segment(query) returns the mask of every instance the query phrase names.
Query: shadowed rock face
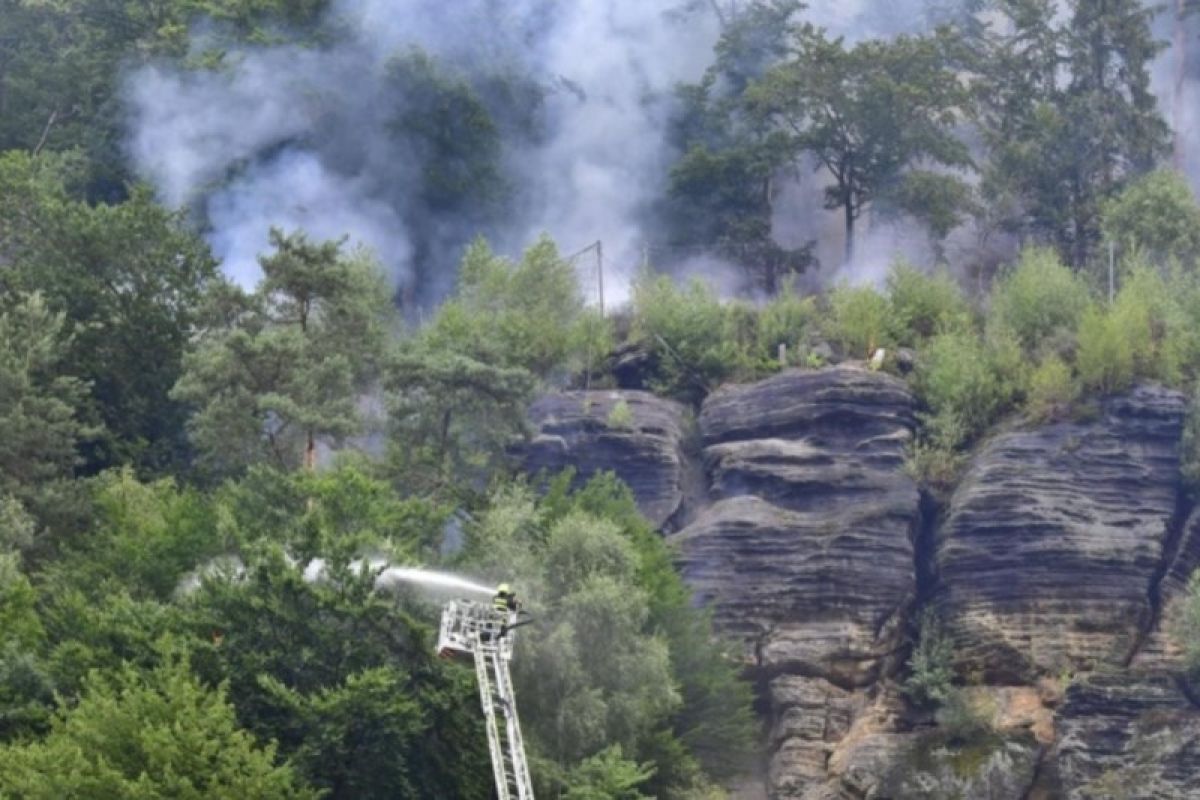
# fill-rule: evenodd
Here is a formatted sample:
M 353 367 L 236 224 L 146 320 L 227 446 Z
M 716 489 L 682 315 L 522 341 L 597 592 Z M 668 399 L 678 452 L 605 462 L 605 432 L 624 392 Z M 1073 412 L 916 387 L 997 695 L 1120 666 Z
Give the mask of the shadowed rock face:
M 999 434 L 983 447 L 952 497 L 948 517 L 938 533 L 936 548 L 936 606 L 955 641 L 956 659 L 961 673 L 979 673 L 990 682 L 1028 683 L 1037 676 L 1126 663 L 1152 616 L 1151 589 L 1170 544 L 1170 534 L 1178 503 L 1178 447 L 1185 403 L 1178 393 L 1155 388 L 1143 388 L 1103 403 L 1098 419 Z
M 914 540 L 919 510 L 918 489 L 902 470 L 905 448 L 914 427 L 913 400 L 902 381 L 848 365 L 818 372 L 789 371 L 759 383 L 722 389 L 706 400 L 699 418 L 712 504 L 676 537 L 685 578 L 705 603 L 711 604 L 717 623 L 747 642 L 747 657 L 769 684 L 774 717 L 770 787 L 772 797 L 799 797 L 812 782 L 824 780 L 828 751 L 849 725 L 852 709 L 864 702 L 854 691 L 873 682 L 901 642 L 900 623 L 915 595 Z
M 611 470 L 630 487 L 643 514 L 658 527 L 662 527 L 678 510 L 682 501 L 682 461 L 680 451 L 685 429 L 685 412 L 680 404 L 641 391 L 576 391 L 543 396 L 532 405 L 529 416 L 536 433 L 523 453 L 525 470 L 533 475 L 541 471 L 556 473 L 568 467 L 575 468 L 577 485 L 598 473 Z M 627 420 L 623 411 L 613 412 L 619 405 L 628 410 Z

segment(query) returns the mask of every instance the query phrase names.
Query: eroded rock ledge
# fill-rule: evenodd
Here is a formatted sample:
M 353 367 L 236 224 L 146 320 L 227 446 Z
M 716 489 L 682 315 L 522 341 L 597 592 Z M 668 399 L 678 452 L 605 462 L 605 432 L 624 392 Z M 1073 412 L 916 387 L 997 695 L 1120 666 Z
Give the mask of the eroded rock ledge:
M 829 754 L 868 700 L 863 691 L 885 673 L 902 643 L 902 622 L 915 596 L 914 543 L 920 504 L 916 485 L 903 471 L 904 450 L 914 429 L 913 399 L 901 380 L 849 365 L 821 371 L 789 371 L 753 385 L 726 387 L 706 400 L 699 419 L 712 505 L 676 537 L 685 578 L 704 602 L 711 604 L 718 624 L 747 642 L 747 657 L 767 684 L 774 720 L 770 742 L 769 789 L 773 797 L 798 797 L 810 786 L 826 779 Z
M 575 469 L 577 482 L 582 483 L 597 473 L 611 471 L 629 485 L 644 515 L 660 529 L 679 510 L 682 500 L 683 464 L 681 449 L 685 434 L 687 414 L 680 404 L 640 391 L 572 391 L 543 396 L 532 405 L 529 416 L 536 433 L 523 452 L 524 467 L 529 474 L 556 473 L 568 467 Z

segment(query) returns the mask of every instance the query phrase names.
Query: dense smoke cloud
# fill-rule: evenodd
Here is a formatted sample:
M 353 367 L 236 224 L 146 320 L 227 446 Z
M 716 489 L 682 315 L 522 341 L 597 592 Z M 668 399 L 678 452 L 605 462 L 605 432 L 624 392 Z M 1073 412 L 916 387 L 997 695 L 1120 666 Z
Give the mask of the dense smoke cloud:
M 340 0 L 326 26 L 342 32 L 336 44 L 316 49 L 282 45 L 230 53 L 227 70 L 193 73 L 165 67 L 143 69 L 131 75 L 126 96 L 131 112 L 129 149 L 140 171 L 159 188 L 165 202 L 195 206 L 210 231 L 210 239 L 228 274 L 245 285 L 257 278 L 256 255 L 266 248 L 268 226 L 301 227 L 316 237 L 348 236 L 374 249 L 400 286 L 419 284 L 428 301 L 447 289 L 456 253 L 414 254 L 414 225 L 439 248 L 455 249 L 478 232 L 491 234 L 503 250 L 515 251 L 545 229 L 568 251 L 601 239 L 617 266 L 634 262 L 648 203 L 660 191 L 670 159 L 664 135 L 675 83 L 696 80 L 710 60 L 717 24 L 706 14 L 672 14 L 673 5 L 626 0 L 587 3 L 397 0 Z M 502 152 L 503 168 L 510 187 L 504 226 L 490 231 L 481 221 L 423 212 L 412 190 L 422 168 L 421 158 L 392 126 L 406 87 L 389 84 L 388 62 L 416 46 L 467 78 L 498 65 L 539 85 L 542 99 L 538 108 L 502 111 L 537 116 L 538 133 Z
M 324 29 L 337 32 L 334 43 L 319 47 L 284 45 L 231 52 L 223 71 L 187 71 L 161 66 L 138 70 L 128 79 L 129 149 L 141 173 L 154 183 L 167 203 L 194 207 L 228 273 L 244 285 L 254 283 L 269 227 L 302 228 L 318 238 L 348 235 L 376 251 L 399 287 L 433 303 L 449 288 L 462 244 L 478 233 L 486 234 L 501 251 L 514 254 L 544 230 L 568 253 L 603 240 L 610 302 L 621 300 L 624 284 L 642 258 L 642 243 L 655 239 L 653 208 L 675 157 L 667 137 L 677 82 L 697 80 L 711 60 L 720 25 L 714 8 L 730 9 L 729 0 L 604 0 L 564 3 L 548 0 L 337 0 Z M 524 137 L 505 129 L 501 165 L 509 189 L 500 219 L 430 210 L 418 192 L 424 153 L 396 132 L 393 121 L 406 102 L 405 87 L 389 77 L 389 62 L 416 45 L 468 79 L 496 69 L 523 76 L 538 87 L 537 97 L 504 101 L 493 98 L 492 112 L 534 120 Z M 825 176 L 809 168 L 795 169 L 777 206 L 774 231 L 781 244 L 795 246 L 815 238 L 823 268 L 818 280 L 878 281 L 898 254 L 922 263 L 932 258 L 928 237 L 905 221 L 864 218 L 855 264 L 841 265 L 841 217 L 821 207 Z M 921 31 L 958 18 L 980 4 L 970 0 L 812 0 L 803 17 L 853 41 Z M 729 291 L 738 291 L 739 267 L 692 259 L 687 266 L 710 275 Z M 1169 121 L 1175 53 L 1163 54 L 1156 83 Z M 1190 101 L 1181 119 L 1189 142 L 1197 134 Z M 1196 96 L 1193 64 L 1188 63 L 1184 100 Z M 953 259 L 954 239 L 945 253 Z

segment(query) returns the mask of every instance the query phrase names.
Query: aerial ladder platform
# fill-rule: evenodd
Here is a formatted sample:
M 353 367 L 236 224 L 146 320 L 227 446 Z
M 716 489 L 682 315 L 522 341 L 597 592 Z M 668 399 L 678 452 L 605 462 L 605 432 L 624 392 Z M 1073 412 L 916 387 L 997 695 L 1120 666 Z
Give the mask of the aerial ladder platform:
M 466 600 L 453 600 L 443 607 L 437 650 L 442 656 L 468 655 L 473 658 L 493 768 L 498 800 L 533 800 L 533 792 L 522 738 L 509 666 L 513 651 L 513 629 L 518 626 L 517 610 L 501 611 L 493 606 Z

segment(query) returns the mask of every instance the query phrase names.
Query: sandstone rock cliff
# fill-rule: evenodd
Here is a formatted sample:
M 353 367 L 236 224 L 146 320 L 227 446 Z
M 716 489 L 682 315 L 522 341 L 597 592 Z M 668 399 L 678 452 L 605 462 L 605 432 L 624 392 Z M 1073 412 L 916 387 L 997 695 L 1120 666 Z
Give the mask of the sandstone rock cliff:
M 1030 428 L 1011 425 L 981 445 L 945 507 L 935 519 L 902 465 L 916 423 L 914 402 L 902 380 L 849 365 L 818 371 L 788 371 L 756 384 L 726 387 L 706 399 L 698 418 L 704 486 L 691 493 L 687 527 L 672 535 L 687 580 L 724 629 L 745 643 L 748 670 L 758 680 L 769 719 L 762 791 L 743 795 L 783 800 L 886 798 L 1200 798 L 1200 694 L 1182 678 L 1179 647 L 1164 626 L 1200 558 L 1200 511 L 1192 512 L 1179 487 L 1179 440 L 1185 404 L 1180 394 L 1148 386 L 1103 401 L 1079 419 Z M 528 458 L 535 469 L 576 465 L 583 475 L 610 468 L 630 482 L 643 508 L 656 523 L 678 522 L 689 468 L 681 408 L 638 392 L 597 393 L 588 407 L 579 392 L 545 399 L 533 410 L 540 431 Z M 913 704 L 900 692 L 916 609 L 933 607 L 954 645 L 954 666 L 975 726 L 969 734 Z M 612 407 L 624 399 L 637 423 L 617 432 L 605 423 Z
M 753 385 L 728 387 L 707 398 L 699 419 L 712 505 L 676 537 L 685 578 L 703 601 L 712 604 L 718 622 L 747 641 L 747 657 L 766 684 L 774 720 L 770 737 L 769 789 L 774 797 L 799 797 L 808 787 L 825 780 L 828 755 L 867 702 L 861 690 L 879 679 L 903 643 L 902 623 L 915 596 L 914 552 L 920 505 L 916 484 L 903 472 L 904 451 L 915 424 L 912 397 L 899 379 L 850 365 L 817 372 L 789 371 Z
M 935 607 L 953 635 L 960 672 L 981 671 L 984 681 L 999 683 L 1029 683 L 1041 674 L 1084 671 L 1126 663 L 1153 615 L 1150 598 L 1154 576 L 1166 556 L 1178 503 L 1179 445 L 1184 407 L 1181 395 L 1150 387 L 1102 402 L 1095 419 L 1000 433 L 982 447 L 952 497 L 948 517 L 937 533 Z

